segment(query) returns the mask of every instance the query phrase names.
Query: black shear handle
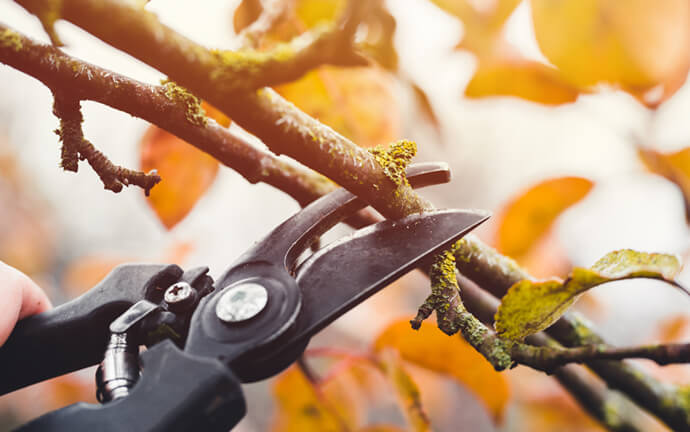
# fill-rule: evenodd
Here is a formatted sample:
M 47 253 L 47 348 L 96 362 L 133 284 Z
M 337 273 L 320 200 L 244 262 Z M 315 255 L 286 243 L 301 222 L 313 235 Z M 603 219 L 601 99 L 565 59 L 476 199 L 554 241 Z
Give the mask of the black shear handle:
M 246 405 L 239 382 L 230 370 L 218 360 L 193 356 L 178 349 L 169 339 L 156 345 L 142 354 L 143 373 L 138 383 L 127 397 L 102 405 L 79 403 L 51 412 L 30 422 L 17 430 L 17 432 L 90 432 L 94 431 L 105 432 L 184 432 L 189 431 L 226 432 L 236 425 L 246 414 Z
M 81 296 L 44 313 L 21 320 L 14 329 L 8 340 L 0 349 L 0 394 L 4 394 L 37 382 L 96 364 L 101 360 L 108 340 L 110 323 L 134 303 L 146 297 L 147 293 L 164 281 L 179 278 L 183 271 L 178 267 L 166 265 L 123 265 L 116 268 L 98 285 Z

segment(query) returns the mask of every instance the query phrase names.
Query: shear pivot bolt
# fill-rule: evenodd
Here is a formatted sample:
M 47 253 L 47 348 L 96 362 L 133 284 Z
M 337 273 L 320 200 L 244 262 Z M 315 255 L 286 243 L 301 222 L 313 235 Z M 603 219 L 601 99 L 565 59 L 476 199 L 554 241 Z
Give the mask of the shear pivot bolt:
M 265 308 L 268 300 L 268 292 L 264 286 L 254 283 L 245 283 L 232 288 L 226 291 L 219 300 L 216 306 L 216 314 L 219 319 L 227 323 L 234 323 L 244 321 L 253 318 Z
M 183 308 L 194 301 L 195 290 L 186 282 L 179 282 L 172 285 L 165 291 L 164 300 L 171 308 L 179 309 Z

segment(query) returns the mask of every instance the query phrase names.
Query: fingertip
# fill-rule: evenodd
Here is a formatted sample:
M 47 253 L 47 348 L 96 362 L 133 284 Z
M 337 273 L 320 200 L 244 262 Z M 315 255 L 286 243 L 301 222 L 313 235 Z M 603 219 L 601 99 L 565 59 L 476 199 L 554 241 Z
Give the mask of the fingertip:
M 18 319 L 43 312 L 50 309 L 52 305 L 49 299 L 45 293 L 36 283 L 23 273 L 16 269 L 0 262 L 0 284 L 5 286 L 5 290 L 13 290 L 19 301 Z

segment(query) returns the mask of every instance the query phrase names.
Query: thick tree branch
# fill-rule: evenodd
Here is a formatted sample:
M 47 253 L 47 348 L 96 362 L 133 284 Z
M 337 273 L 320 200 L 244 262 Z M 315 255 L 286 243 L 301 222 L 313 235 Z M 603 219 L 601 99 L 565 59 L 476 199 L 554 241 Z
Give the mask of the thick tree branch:
M 166 86 L 152 86 L 73 58 L 53 47 L 37 43 L 0 24 L 0 62 L 13 67 L 41 81 L 54 92 L 69 92 L 71 98 L 96 101 L 144 119 L 176 135 L 215 157 L 222 163 L 238 172 L 252 183 L 261 181 L 286 192 L 303 205 L 335 189 L 336 185 L 324 177 L 286 158 L 280 158 L 268 151 L 250 143 L 242 137 L 212 121 L 190 122 L 189 105 L 184 99 L 172 97 Z
M 228 95 L 233 93 L 291 81 L 298 78 L 308 71 L 322 64 L 345 66 L 367 65 L 367 61 L 351 49 L 351 41 L 340 31 L 342 26 L 322 26 L 304 34 L 287 43 L 280 44 L 266 52 L 249 49 L 237 51 L 226 51 L 210 50 L 188 39 L 160 23 L 154 14 L 133 3 L 114 0 L 97 1 L 79 0 L 75 1 L 28 0 L 18 2 L 45 23 L 45 17 L 49 15 L 51 23 L 61 18 L 71 21 L 103 40 L 138 58 L 145 58 L 147 63 L 162 71 L 177 69 L 177 76 L 169 74 L 173 78 L 189 88 L 188 82 L 212 83 L 218 92 Z
M 193 42 L 158 22 L 154 15 L 128 4 L 112 0 L 62 0 L 53 4 L 58 15 L 84 29 L 108 43 L 159 69 L 175 81 L 188 88 L 221 110 L 244 128 L 260 138 L 277 154 L 284 153 L 319 171 L 367 201 L 386 217 L 397 218 L 431 208 L 430 204 L 405 184 L 397 185 L 389 179 L 370 153 L 301 111 L 270 89 L 240 93 L 243 79 L 219 71 L 228 72 L 228 63 L 240 64 L 242 57 L 220 59 L 219 55 Z M 46 2 L 39 0 L 17 0 L 19 4 L 38 16 L 46 9 Z M 334 38 L 324 39 L 334 44 L 319 48 L 319 52 L 332 52 L 348 57 L 341 44 L 333 43 Z M 297 78 L 304 70 L 297 74 L 282 68 L 274 68 L 273 72 L 280 76 L 281 81 Z M 273 84 L 271 80 L 263 79 L 262 84 Z M 347 21 L 347 28 L 353 28 L 352 23 Z M 309 69 L 318 64 L 309 63 Z

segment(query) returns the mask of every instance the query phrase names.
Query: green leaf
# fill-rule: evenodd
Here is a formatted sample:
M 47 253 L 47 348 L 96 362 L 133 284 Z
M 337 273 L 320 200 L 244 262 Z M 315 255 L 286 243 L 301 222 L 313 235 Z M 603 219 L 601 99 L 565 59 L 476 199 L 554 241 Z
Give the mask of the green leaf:
M 633 278 L 650 278 L 662 280 L 681 288 L 673 279 L 680 272 L 681 264 L 675 255 L 639 252 L 628 249 L 610 252 L 594 264 L 590 269 L 582 268 L 575 268 L 566 280 L 554 279 L 542 282 L 523 280 L 514 284 L 503 298 L 495 318 L 495 327 L 500 336 L 515 340 L 522 340 L 527 336 L 548 328 L 574 303 L 579 295 L 596 286 L 608 282 Z

